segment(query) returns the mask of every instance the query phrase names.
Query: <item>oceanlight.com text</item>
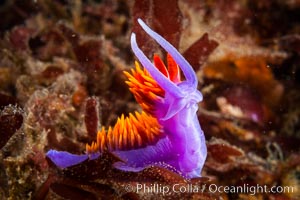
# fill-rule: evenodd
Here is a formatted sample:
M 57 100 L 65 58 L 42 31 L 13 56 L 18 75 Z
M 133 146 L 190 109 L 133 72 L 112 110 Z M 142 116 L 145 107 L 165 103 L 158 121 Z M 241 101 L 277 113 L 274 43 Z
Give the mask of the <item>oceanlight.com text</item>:
M 156 183 L 152 184 L 143 184 L 137 183 L 133 185 L 129 184 L 124 186 L 124 189 L 128 192 L 145 193 L 150 194 L 154 194 L 169 195 L 173 193 L 202 193 L 206 192 L 211 193 L 225 193 L 238 194 L 242 193 L 244 194 L 255 195 L 259 193 L 291 193 L 295 192 L 295 188 L 291 186 L 276 186 L 258 185 L 253 185 L 245 184 L 237 186 L 222 186 L 214 184 L 204 184 L 200 185 L 188 184 L 184 184 L 180 183 L 171 185 L 157 184 Z

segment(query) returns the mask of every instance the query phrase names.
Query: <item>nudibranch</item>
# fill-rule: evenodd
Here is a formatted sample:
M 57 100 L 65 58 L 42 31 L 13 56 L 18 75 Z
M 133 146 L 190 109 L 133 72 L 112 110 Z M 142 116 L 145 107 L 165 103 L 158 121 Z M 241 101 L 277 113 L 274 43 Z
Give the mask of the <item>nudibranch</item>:
M 123 115 L 119 118 L 114 126 L 107 129 L 103 128 L 98 131 L 96 140 L 91 144 L 86 144 L 86 153 L 82 155 L 76 155 L 66 152 L 51 150 L 47 152 L 47 157 L 51 159 L 58 167 L 64 168 L 78 164 L 88 159 L 96 159 L 105 151 L 111 152 L 122 160 L 114 164 L 115 168 L 126 171 L 139 171 L 150 166 L 169 166 L 188 178 L 199 177 L 207 155 L 207 151 L 204 134 L 200 126 L 197 116 L 198 104 L 203 98 L 201 93 L 197 89 L 198 81 L 194 70 L 181 54 L 168 42 L 161 36 L 152 30 L 139 18 L 138 22 L 145 32 L 157 42 L 167 53 L 167 65 L 155 54 L 153 63 L 149 60 L 138 46 L 135 33 L 131 34 L 131 46 L 135 55 L 143 67 L 142 69 L 138 62 L 135 62 L 135 69 L 131 69 L 131 73 L 125 72 L 128 79 L 127 83 L 135 98 L 143 110 L 141 113 L 137 112 L 126 117 Z M 185 78 L 181 80 L 181 71 Z

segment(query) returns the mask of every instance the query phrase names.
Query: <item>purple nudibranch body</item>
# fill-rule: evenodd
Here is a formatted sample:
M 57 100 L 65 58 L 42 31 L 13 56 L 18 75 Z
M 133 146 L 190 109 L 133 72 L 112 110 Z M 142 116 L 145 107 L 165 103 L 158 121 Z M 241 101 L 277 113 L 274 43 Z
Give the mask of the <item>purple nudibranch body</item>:
M 203 98 L 201 93 L 197 89 L 198 81 L 194 70 L 181 54 L 168 42 L 158 34 L 150 29 L 140 18 L 138 22 L 146 33 L 150 36 L 169 53 L 180 68 L 183 73 L 185 80 L 177 83 L 173 82 L 158 70 L 137 45 L 135 33 L 131 34 L 131 46 L 135 55 L 144 68 L 164 91 L 164 97 L 157 100 L 155 104 L 155 111 L 154 116 L 162 127 L 163 137 L 153 144 L 134 149 L 126 150 L 112 150 L 111 152 L 125 162 L 116 162 L 113 167 L 126 171 L 140 171 L 147 167 L 155 165 L 164 167 L 169 166 L 182 174 L 185 178 L 193 178 L 201 176 L 201 171 L 207 155 L 207 151 L 204 134 L 200 126 L 197 115 L 198 104 Z M 88 159 L 95 159 L 101 156 L 101 152 L 92 154 L 75 155 L 67 152 L 62 152 L 54 150 L 49 150 L 46 155 L 59 167 L 64 168 L 78 164 Z

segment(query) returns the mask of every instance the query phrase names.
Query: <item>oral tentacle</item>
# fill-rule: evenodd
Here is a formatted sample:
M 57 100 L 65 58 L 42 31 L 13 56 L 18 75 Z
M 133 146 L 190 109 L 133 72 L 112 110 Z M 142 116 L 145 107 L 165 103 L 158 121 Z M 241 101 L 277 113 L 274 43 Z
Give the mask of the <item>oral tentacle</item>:
M 167 91 L 171 94 L 176 97 L 180 97 L 184 96 L 184 95 L 178 86 L 172 82 L 157 69 L 145 55 L 142 51 L 138 46 L 136 41 L 136 37 L 135 33 L 132 33 L 131 38 L 131 46 L 134 53 L 141 63 L 155 80 L 160 86 L 162 88 L 166 91 Z
M 138 22 L 147 34 L 153 38 L 157 43 L 161 45 L 161 47 L 165 49 L 173 58 L 179 66 L 181 69 L 187 81 L 188 81 L 192 88 L 196 90 L 198 82 L 197 78 L 194 71 L 192 67 L 185 59 L 176 49 L 175 47 L 174 47 L 167 41 L 161 36 L 157 33 L 152 30 L 140 19 L 138 19 Z

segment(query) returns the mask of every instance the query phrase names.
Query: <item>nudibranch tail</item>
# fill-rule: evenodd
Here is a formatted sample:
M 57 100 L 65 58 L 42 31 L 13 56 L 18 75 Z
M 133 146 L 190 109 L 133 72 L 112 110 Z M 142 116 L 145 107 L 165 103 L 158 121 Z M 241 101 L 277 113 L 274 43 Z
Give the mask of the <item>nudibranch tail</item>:
M 75 155 L 68 152 L 62 151 L 51 150 L 47 152 L 46 156 L 51 159 L 52 162 L 57 166 L 61 168 L 66 168 L 71 166 L 76 165 L 88 159 L 90 157 L 86 154 L 82 155 Z
M 138 19 L 138 22 L 148 35 L 150 36 L 168 52 L 173 58 L 179 66 L 181 69 L 186 79 L 192 88 L 195 90 L 197 89 L 198 80 L 192 67 L 181 54 L 177 51 L 175 47 L 174 47 L 160 35 L 152 30 L 140 19 Z M 138 58 L 139 58 L 141 62 L 145 59 L 143 56 L 140 56 L 140 53 L 135 51 L 136 47 L 133 50 Z M 135 35 L 131 37 L 131 40 L 134 40 L 132 43 L 135 45 L 135 39 Z M 147 70 L 149 69 L 145 66 Z

